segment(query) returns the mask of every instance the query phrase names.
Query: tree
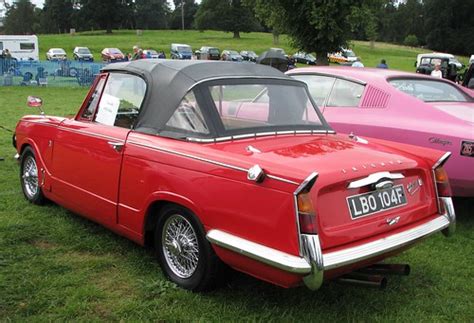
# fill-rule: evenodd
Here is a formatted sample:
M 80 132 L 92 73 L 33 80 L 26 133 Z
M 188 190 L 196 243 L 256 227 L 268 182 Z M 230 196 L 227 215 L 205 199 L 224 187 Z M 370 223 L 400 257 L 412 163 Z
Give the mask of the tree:
M 388 0 L 364 0 L 356 6 L 352 6 L 350 15 L 348 18 L 351 25 L 351 30 L 354 34 L 357 39 L 367 39 L 370 40 L 371 48 L 374 48 L 374 44 L 377 39 L 378 35 L 378 14 L 386 3 Z
M 273 43 L 277 46 L 279 43 L 279 35 L 285 32 L 285 26 L 281 18 L 284 13 L 283 8 L 277 4 L 272 3 L 265 0 L 244 0 L 245 5 L 253 9 L 257 18 L 267 27 L 271 28 L 273 37 Z
M 280 18 L 286 30 L 291 37 L 294 46 L 307 52 L 316 52 L 319 65 L 328 65 L 327 53 L 339 50 L 341 46 L 346 46 L 351 34 L 351 26 L 348 18 L 351 13 L 352 7 L 361 2 L 357 0 L 335 0 L 331 1 L 327 0 L 267 0 L 268 4 L 281 8 Z
M 184 11 L 184 29 L 190 29 L 194 27 L 194 18 L 199 7 L 199 5 L 195 3 L 195 0 L 174 0 L 175 8 L 171 16 L 170 23 L 170 29 L 182 29 L 182 24 L 183 20 L 182 13 L 182 8 Z
M 258 29 L 258 23 L 251 10 L 247 7 L 243 5 L 241 0 L 203 0 L 196 14 L 195 20 L 197 28 L 200 30 L 210 29 L 215 30 L 220 30 L 233 33 L 233 38 L 240 38 L 240 32 L 250 32 Z
M 6 34 L 31 34 L 35 32 L 34 27 L 38 18 L 37 14 L 35 12 L 35 6 L 28 0 L 18 0 L 8 7 L 6 12 L 5 23 L 4 27 Z
M 42 32 L 49 33 L 67 33 L 71 27 L 71 19 L 73 12 L 73 0 L 46 0 L 42 11 L 40 21 Z
M 444 51 L 468 55 L 474 53 L 474 16 L 471 11 L 474 7 L 474 0 L 454 0 L 450 1 L 430 0 L 424 0 L 425 31 L 427 31 L 426 40 L 428 47 L 435 50 Z
M 115 24 L 119 22 L 124 13 L 124 6 L 126 2 L 119 0 L 81 0 L 80 3 L 81 7 L 80 12 L 83 20 L 89 21 L 90 25 L 105 29 L 107 33 L 112 33 L 112 29 Z M 132 15 L 133 13 L 128 12 L 127 15 Z
M 167 17 L 169 10 L 166 0 L 135 0 L 135 17 L 136 27 L 140 29 L 166 29 L 168 26 Z

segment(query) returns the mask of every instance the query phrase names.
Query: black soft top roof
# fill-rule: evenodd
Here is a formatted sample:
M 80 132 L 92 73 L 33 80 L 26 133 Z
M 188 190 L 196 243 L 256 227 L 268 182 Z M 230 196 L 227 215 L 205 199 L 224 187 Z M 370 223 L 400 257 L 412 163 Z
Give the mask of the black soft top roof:
M 135 74 L 144 78 L 147 84 L 147 92 L 135 129 L 139 131 L 150 133 L 158 133 L 169 119 L 187 92 L 196 84 L 202 81 L 224 78 L 253 78 L 278 79 L 290 81 L 294 81 L 293 79 L 274 68 L 257 64 L 217 61 L 171 60 L 143 59 L 129 62 L 108 64 L 102 71 L 107 72 L 118 72 Z

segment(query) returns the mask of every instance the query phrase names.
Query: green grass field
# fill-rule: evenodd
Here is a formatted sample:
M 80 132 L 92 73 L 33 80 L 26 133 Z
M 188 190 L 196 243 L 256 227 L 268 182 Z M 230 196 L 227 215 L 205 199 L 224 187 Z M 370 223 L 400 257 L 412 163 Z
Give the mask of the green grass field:
M 160 30 L 162 31 L 145 31 L 138 37 L 135 31 L 115 31 L 109 36 L 102 31 L 79 33 L 74 36 L 66 35 L 39 35 L 40 58 L 44 60 L 46 51 L 53 47 L 61 47 L 65 49 L 70 59 L 75 46 L 85 46 L 90 48 L 96 60 L 100 61 L 100 51 L 106 47 L 117 47 L 125 53 L 131 52 L 133 46 L 137 45 L 144 49 L 151 48 L 165 51 L 169 58 L 170 43 L 185 43 L 191 45 L 194 51 L 203 46 L 214 46 L 220 49 L 253 50 L 258 54 L 272 47 L 281 47 L 289 54 L 293 54 L 295 50 L 290 43 L 288 37 L 284 36 L 280 37 L 280 45 L 273 45 L 271 33 L 241 33 L 241 39 L 233 39 L 232 34 L 216 31 L 208 31 L 204 32 L 192 31 Z M 382 58 L 386 59 L 390 68 L 414 72 L 414 64 L 417 54 L 431 51 L 427 49 L 413 48 L 377 42 L 372 50 L 368 42 L 353 41 L 352 48 L 367 67 L 375 67 Z M 468 57 L 459 57 L 465 65 L 468 61 Z
M 391 260 L 395 263 L 410 263 L 413 273 L 407 277 L 390 277 L 387 289 L 383 291 L 328 282 L 318 291 L 312 292 L 303 287 L 289 290 L 273 286 L 242 274 L 236 274 L 222 287 L 212 292 L 197 294 L 182 290 L 165 279 L 151 251 L 145 250 L 97 225 L 53 204 L 42 207 L 27 203 L 22 195 L 18 178 L 19 168 L 13 157 L 15 151 L 11 144 L 11 133 L 2 128 L 0 132 L 0 154 L 5 160 L 0 162 L 0 321 L 138 321 L 184 320 L 203 321 L 323 321 L 434 322 L 439 321 L 472 322 L 474 318 L 474 271 L 473 267 L 474 241 L 474 213 L 472 201 L 455 201 L 459 219 L 457 234 L 448 240 L 439 233 L 411 250 Z M 25 114 L 36 113 L 25 106 L 26 95 L 38 95 L 44 99 L 47 114 L 66 116 L 75 113 L 85 94 L 85 89 L 52 88 L 0 87 L 1 127 L 13 129 L 18 119 Z

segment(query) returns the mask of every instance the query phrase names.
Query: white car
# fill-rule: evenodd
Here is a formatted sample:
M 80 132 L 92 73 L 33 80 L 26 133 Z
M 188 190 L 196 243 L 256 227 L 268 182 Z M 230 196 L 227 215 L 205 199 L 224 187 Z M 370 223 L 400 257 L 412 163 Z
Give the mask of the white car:
M 423 62 L 431 59 L 434 58 L 446 59 L 449 59 L 449 64 L 454 64 L 459 69 L 463 68 L 463 64 L 453 55 L 448 53 L 444 53 L 435 52 L 431 53 L 417 54 L 417 59 L 415 67 L 419 67 L 419 66 L 427 63 Z
M 472 55 L 471 56 L 469 61 L 469 65 L 474 63 L 474 54 Z
M 49 60 L 65 60 L 67 59 L 67 55 L 64 49 L 60 48 L 50 48 L 46 53 L 46 59 Z

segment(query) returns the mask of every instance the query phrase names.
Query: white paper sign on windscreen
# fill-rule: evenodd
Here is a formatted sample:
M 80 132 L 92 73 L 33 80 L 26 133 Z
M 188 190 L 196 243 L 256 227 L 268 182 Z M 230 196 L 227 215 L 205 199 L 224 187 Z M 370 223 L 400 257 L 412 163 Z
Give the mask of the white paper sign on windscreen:
M 107 125 L 114 125 L 120 104 L 120 99 L 114 96 L 104 93 L 101 98 L 101 100 L 99 105 L 99 109 L 95 121 L 102 124 Z

